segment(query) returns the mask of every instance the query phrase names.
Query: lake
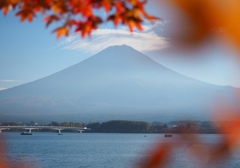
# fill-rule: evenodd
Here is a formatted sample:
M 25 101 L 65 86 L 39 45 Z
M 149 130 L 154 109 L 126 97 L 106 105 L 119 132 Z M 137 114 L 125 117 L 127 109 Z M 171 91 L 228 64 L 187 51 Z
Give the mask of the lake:
M 161 144 L 170 143 L 177 143 L 179 135 L 174 134 L 172 138 L 165 138 L 163 134 L 119 134 L 111 133 L 107 134 L 103 133 L 63 133 L 63 135 L 58 135 L 55 133 L 51 133 L 33 132 L 33 136 L 24 136 L 17 132 L 5 132 L 0 135 L 5 137 L 8 156 L 9 156 L 15 161 L 25 160 L 31 165 L 37 168 L 126 168 L 137 167 L 142 162 L 142 158 L 149 157 L 149 150 L 154 147 L 153 145 L 157 142 Z M 187 141 L 183 141 L 181 147 L 175 149 L 167 167 L 176 168 L 181 167 L 188 168 L 202 168 L 208 161 L 204 154 L 200 163 L 189 151 L 190 148 L 198 146 L 197 150 L 204 146 L 209 145 L 210 147 L 218 143 L 221 135 L 206 134 L 196 135 L 203 140 L 202 144 Z M 215 164 L 210 167 L 217 167 L 221 168 L 230 167 L 240 167 L 240 153 L 238 148 L 228 155 L 227 155 L 225 160 L 217 160 Z

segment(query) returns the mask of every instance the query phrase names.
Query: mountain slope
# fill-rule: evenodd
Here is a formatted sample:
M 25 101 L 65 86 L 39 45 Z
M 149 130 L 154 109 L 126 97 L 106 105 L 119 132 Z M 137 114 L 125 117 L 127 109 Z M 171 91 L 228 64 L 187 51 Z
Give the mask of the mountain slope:
M 0 92 L 0 117 L 3 119 L 26 118 L 24 119 L 41 119 L 58 120 L 81 120 L 88 121 L 114 119 L 134 119 L 151 120 L 176 118 L 180 116 L 188 115 L 184 117 L 200 117 L 206 115 L 209 111 L 211 100 L 217 95 L 224 96 L 228 96 L 230 92 L 231 88 L 212 85 L 189 78 L 170 70 L 155 62 L 148 57 L 130 47 L 124 45 L 122 46 L 112 46 L 100 52 L 94 56 L 64 70 L 33 82 Z

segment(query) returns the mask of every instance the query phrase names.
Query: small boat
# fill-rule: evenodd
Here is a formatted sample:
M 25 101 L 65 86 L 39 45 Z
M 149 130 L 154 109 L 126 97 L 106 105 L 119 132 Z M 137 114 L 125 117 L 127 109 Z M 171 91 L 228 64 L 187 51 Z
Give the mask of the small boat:
M 62 133 L 58 133 L 58 135 L 64 135 Z
M 21 135 L 32 135 L 32 133 L 30 132 L 22 132 Z
M 172 137 L 172 134 L 165 134 L 165 137 Z

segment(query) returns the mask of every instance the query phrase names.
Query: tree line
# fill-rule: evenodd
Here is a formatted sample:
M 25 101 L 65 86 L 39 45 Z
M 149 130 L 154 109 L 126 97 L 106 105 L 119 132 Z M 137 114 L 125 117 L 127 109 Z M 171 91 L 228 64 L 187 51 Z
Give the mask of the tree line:
M 92 129 L 87 132 L 94 132 L 111 133 L 141 133 L 154 132 L 158 132 L 163 130 L 168 127 L 167 126 L 166 124 L 160 124 L 156 125 L 148 123 L 148 122 L 141 121 L 137 121 L 119 120 L 114 120 L 105 122 L 99 123 L 100 122 L 92 123 L 87 124 L 87 127 Z

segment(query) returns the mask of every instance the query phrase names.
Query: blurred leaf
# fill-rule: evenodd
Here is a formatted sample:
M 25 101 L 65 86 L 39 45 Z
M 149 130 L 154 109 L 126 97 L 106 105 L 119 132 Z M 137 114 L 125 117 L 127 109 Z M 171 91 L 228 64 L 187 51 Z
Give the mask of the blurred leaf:
M 60 28 L 56 28 L 56 29 L 52 31 L 55 33 L 56 33 L 56 37 L 59 38 L 62 36 L 68 36 L 68 29 L 65 27 L 58 27 Z
M 167 162 L 169 158 L 172 146 L 171 144 L 159 144 L 157 145 L 153 145 L 154 149 L 150 152 L 150 158 L 147 158 L 147 157 L 143 159 L 143 164 L 142 162 L 140 168 L 156 168 L 163 167 Z
M 58 16 L 53 14 L 54 15 L 52 15 L 45 17 L 43 21 L 48 23 L 46 23 L 47 28 L 53 21 L 59 21 L 60 19 Z
M 30 23 L 35 15 L 32 11 L 31 9 L 26 9 L 28 8 L 24 9 L 16 13 L 16 16 L 20 17 L 20 21 L 22 22 L 26 20 L 28 20 Z

